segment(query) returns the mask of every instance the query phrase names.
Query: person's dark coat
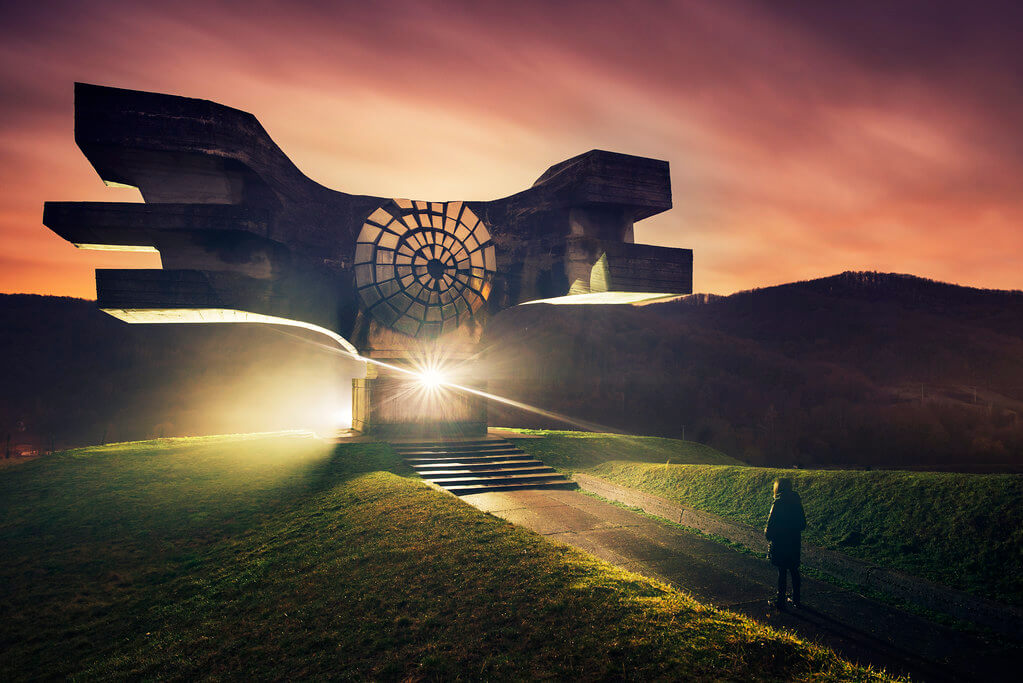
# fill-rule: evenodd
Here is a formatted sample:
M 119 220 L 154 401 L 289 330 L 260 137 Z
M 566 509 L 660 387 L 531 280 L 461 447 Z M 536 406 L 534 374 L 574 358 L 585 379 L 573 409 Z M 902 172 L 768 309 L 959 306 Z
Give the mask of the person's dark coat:
M 801 531 L 806 528 L 805 516 L 800 497 L 797 493 L 790 491 L 781 493 L 776 497 L 771 509 L 765 533 L 770 542 L 769 557 L 774 566 L 793 569 L 799 567 L 801 547 Z

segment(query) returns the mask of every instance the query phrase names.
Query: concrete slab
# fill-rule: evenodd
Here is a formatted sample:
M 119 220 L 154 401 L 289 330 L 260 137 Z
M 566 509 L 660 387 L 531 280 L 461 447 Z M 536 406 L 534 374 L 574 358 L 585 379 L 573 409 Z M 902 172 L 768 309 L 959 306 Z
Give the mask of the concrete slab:
M 669 547 L 655 543 L 635 533 L 635 529 L 623 527 L 589 531 L 584 534 L 586 538 L 598 543 L 621 555 L 631 562 L 639 561 L 643 562 L 671 557 L 676 551 Z
M 571 505 L 575 507 L 582 507 L 587 504 L 591 504 L 595 502 L 599 503 L 602 501 L 597 501 L 591 496 L 586 495 L 576 490 L 550 490 L 543 493 L 551 499 L 567 505 Z
M 630 527 L 655 527 L 659 525 L 656 521 L 613 506 L 609 508 L 601 504 L 594 504 L 592 499 L 588 499 L 584 504 L 572 505 L 572 507 L 592 515 L 601 517 L 615 526 Z
M 703 602 L 722 608 L 735 604 L 756 600 L 765 600 L 765 584 L 754 578 L 730 571 L 718 564 L 712 564 L 692 555 L 674 555 L 669 557 L 647 561 L 647 565 L 670 584 L 688 591 Z
M 494 513 L 504 510 L 510 510 L 526 508 L 535 509 L 564 506 L 565 504 L 547 494 L 562 492 L 554 489 L 549 491 L 539 490 L 524 490 L 500 492 L 488 492 L 461 496 L 462 500 L 486 512 Z
M 540 510 L 522 508 L 520 509 L 498 511 L 493 514 L 514 524 L 524 527 L 542 535 L 557 534 L 576 530 L 571 525 L 557 516 L 542 514 Z
M 655 522 L 652 526 L 636 527 L 636 533 L 660 544 L 675 548 L 681 556 L 698 558 L 703 562 L 725 568 L 733 575 L 752 578 L 768 587 L 775 586 L 778 571 L 763 557 L 758 557 L 739 552 L 729 547 L 680 529 Z
M 601 543 L 596 539 L 587 534 L 580 534 L 573 531 L 547 535 L 548 538 L 575 547 L 612 564 L 622 566 L 628 563 L 628 559 L 615 552 L 609 547 Z
M 583 533 L 597 529 L 615 527 L 614 522 L 603 519 L 598 515 L 592 514 L 571 506 L 561 504 L 551 506 L 497 510 L 490 511 L 495 515 L 544 535 L 569 531 L 579 533 Z
M 568 526 L 568 530 L 582 533 L 603 528 L 611 528 L 617 526 L 614 522 L 595 514 L 567 505 L 542 508 L 537 511 L 551 519 L 555 519 Z
M 462 500 L 485 512 L 492 513 L 504 510 L 522 509 L 528 507 L 527 502 L 515 498 L 514 494 L 519 492 L 485 492 L 487 493 L 469 494 L 460 497 Z
M 550 507 L 556 507 L 566 505 L 555 495 L 558 493 L 566 493 L 566 491 L 554 489 L 548 490 L 541 490 L 524 490 L 513 492 L 509 492 L 510 499 L 520 503 L 525 506 L 535 509 Z

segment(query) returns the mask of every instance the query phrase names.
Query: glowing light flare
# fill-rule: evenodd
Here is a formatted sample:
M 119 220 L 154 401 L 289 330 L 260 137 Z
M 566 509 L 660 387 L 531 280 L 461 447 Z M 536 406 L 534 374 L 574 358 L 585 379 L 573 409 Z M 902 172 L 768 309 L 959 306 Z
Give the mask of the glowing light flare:
M 673 299 L 684 295 L 675 293 L 633 292 L 606 291 L 608 292 L 594 292 L 578 294 L 571 294 L 559 297 L 534 300 L 525 302 L 521 305 L 536 304 L 575 305 L 627 305 Z
M 432 383 L 436 378 L 436 390 L 449 389 L 474 395 L 555 420 L 590 431 L 608 433 L 623 433 L 619 430 L 527 404 L 519 401 L 480 390 L 445 379 L 448 370 L 447 366 L 442 365 L 437 355 L 415 369 L 396 365 L 354 353 L 345 348 L 329 347 L 295 335 L 289 335 L 307 343 L 312 343 L 332 350 L 336 353 L 404 375 L 412 379 L 409 391 L 414 391 L 417 385 L 421 389 L 425 386 L 424 377 L 429 375 Z M 399 394 L 399 399 L 406 394 Z M 442 372 L 441 367 L 446 368 Z
M 476 395 L 483 398 L 566 423 L 590 431 L 608 433 L 621 433 L 619 430 L 595 423 L 575 418 L 524 403 L 467 386 L 443 380 L 437 386 Z M 358 358 L 374 365 L 411 376 L 417 379 L 423 376 L 423 372 L 390 364 L 380 360 L 359 356 Z
M 421 372 L 418 377 L 421 384 L 427 389 L 434 390 L 439 388 L 446 383 L 443 375 L 436 369 L 431 368 Z
M 160 253 L 155 247 L 143 245 L 123 245 L 105 244 L 83 243 L 73 243 L 75 247 L 82 250 L 105 251 L 130 252 L 153 253 Z
M 155 308 L 151 309 L 137 308 L 126 309 L 116 308 L 103 308 L 102 311 L 125 322 L 133 324 L 176 323 L 256 323 L 297 327 L 320 333 L 330 338 L 344 349 L 344 353 L 357 359 L 361 359 L 355 347 L 345 339 L 331 330 L 306 322 L 235 309 L 211 308 Z
M 338 409 L 333 412 L 332 419 L 333 426 L 340 428 L 350 428 L 352 424 L 352 412 L 350 408 L 344 409 Z

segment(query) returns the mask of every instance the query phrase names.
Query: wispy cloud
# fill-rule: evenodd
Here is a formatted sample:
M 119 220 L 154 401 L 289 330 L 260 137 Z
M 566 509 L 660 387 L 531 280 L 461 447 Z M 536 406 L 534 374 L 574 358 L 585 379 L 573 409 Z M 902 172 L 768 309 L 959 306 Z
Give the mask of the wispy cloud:
M 93 255 L 72 252 L 38 223 L 46 199 L 124 199 L 101 185 L 72 141 L 72 82 L 76 80 L 213 99 L 254 113 L 301 169 L 319 182 L 347 191 L 441 199 L 498 197 L 523 189 L 551 163 L 597 146 L 671 161 L 676 209 L 636 226 L 641 241 L 696 249 L 696 289 L 721 292 L 858 268 L 892 270 L 982 286 L 1023 287 L 1014 255 L 1023 249 L 1019 190 L 1023 174 L 1023 139 L 1016 119 L 1023 103 L 1020 54 L 1011 37 L 1021 24 L 1013 6 L 972 8 L 963 3 L 761 3 L 707 2 L 589 2 L 177 3 L 160 8 L 128 2 L 38 3 L 4 10 L 0 41 L 0 248 L 20 265 L 0 271 L 0 290 L 91 296 Z

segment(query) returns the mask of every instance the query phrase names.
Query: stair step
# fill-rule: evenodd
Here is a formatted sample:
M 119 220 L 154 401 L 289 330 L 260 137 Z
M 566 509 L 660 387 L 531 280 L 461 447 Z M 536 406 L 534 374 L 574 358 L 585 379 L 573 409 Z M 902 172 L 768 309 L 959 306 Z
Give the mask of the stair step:
M 563 476 L 555 472 L 543 474 L 520 474 L 464 475 L 433 477 L 423 477 L 429 481 L 443 485 L 477 483 L 500 483 L 504 482 L 508 483 L 566 481 Z
M 518 475 L 531 476 L 549 476 L 559 474 L 555 471 L 543 468 L 530 468 L 528 469 L 496 470 L 477 471 L 463 470 L 459 470 L 448 472 L 427 472 L 419 473 L 422 478 L 434 481 L 438 481 L 444 479 L 461 478 L 482 477 L 493 477 Z
M 398 448 L 423 448 L 446 447 L 484 447 L 498 445 L 509 445 L 511 442 L 499 439 L 489 439 L 491 440 L 473 441 L 445 441 L 423 442 L 391 442 L 392 446 Z
M 494 491 L 508 491 L 526 489 L 574 489 L 578 486 L 556 471 L 507 441 L 485 440 L 402 442 L 390 444 L 420 476 L 457 495 Z
M 477 456 L 473 455 L 435 457 L 413 457 L 403 458 L 406 462 L 411 464 L 422 463 L 445 463 L 474 462 L 483 463 L 503 461 L 513 461 L 534 460 L 533 456 L 523 453 L 517 454 L 481 455 Z
M 462 448 L 428 449 L 396 449 L 400 455 L 429 454 L 454 453 L 483 453 L 506 452 L 521 452 L 521 450 L 513 446 L 502 446 L 490 448 Z
M 396 449 L 420 448 L 479 447 L 486 447 L 498 445 L 510 445 L 509 442 L 502 440 L 466 440 L 464 441 L 440 441 L 418 442 L 393 442 L 389 445 Z
M 485 474 L 506 472 L 516 474 L 541 473 L 552 473 L 556 470 L 540 463 L 523 466 L 519 463 L 512 463 L 507 466 L 498 467 L 492 466 L 469 466 L 461 467 L 416 469 L 417 474 L 423 477 L 436 476 L 444 476 L 454 474 Z
M 442 463 L 421 463 L 411 465 L 412 469 L 421 474 L 426 471 L 444 472 L 460 470 L 473 471 L 515 468 L 533 468 L 546 467 L 542 462 L 534 460 L 519 460 L 505 461 L 491 461 L 479 463 L 448 462 Z
M 421 467 L 423 463 L 435 462 L 442 466 L 446 466 L 450 464 L 457 464 L 462 460 L 480 460 L 482 464 L 488 464 L 492 462 L 521 462 L 524 460 L 538 460 L 528 453 L 512 453 L 509 455 L 464 455 L 446 456 L 438 458 L 404 458 L 405 462 L 409 463 L 414 467 Z
M 561 482 L 539 483 L 481 484 L 447 486 L 443 487 L 450 492 L 457 495 L 467 495 L 477 493 L 521 490 L 526 489 L 573 489 L 577 488 L 577 483 L 568 480 Z
M 499 455 L 502 453 L 522 453 L 523 451 L 517 448 L 489 448 L 481 450 L 447 451 L 407 451 L 397 453 L 404 458 L 415 456 L 428 455 L 473 455 L 477 454 L 484 455 Z

